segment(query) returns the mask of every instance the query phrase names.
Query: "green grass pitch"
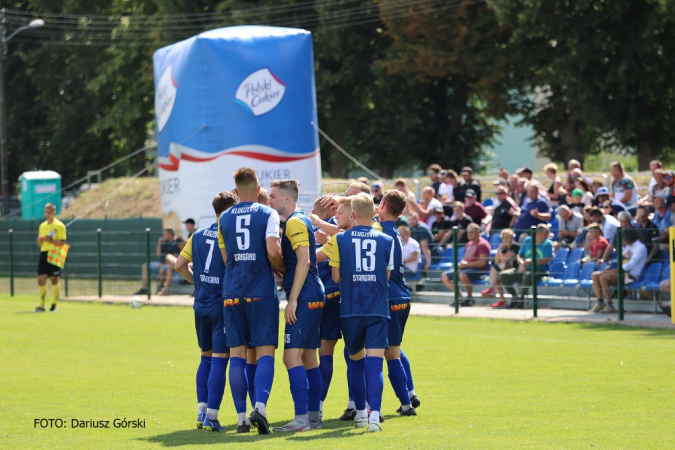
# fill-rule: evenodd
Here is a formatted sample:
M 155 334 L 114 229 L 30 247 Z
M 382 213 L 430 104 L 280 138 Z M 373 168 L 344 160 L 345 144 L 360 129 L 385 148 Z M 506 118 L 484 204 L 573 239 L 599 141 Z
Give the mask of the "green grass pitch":
M 240 448 L 328 449 L 543 448 L 667 448 L 675 435 L 675 357 L 675 333 L 669 331 L 600 326 L 410 317 L 404 347 L 412 363 L 416 390 L 422 401 L 418 417 L 396 417 L 397 402 L 385 373 L 384 432 L 373 435 L 337 419 L 347 402 L 345 368 L 339 344 L 334 377 L 324 411 L 325 429 L 299 434 L 235 435 L 235 414 L 228 385 L 221 410 L 221 423 L 228 429 L 227 433 L 208 433 L 195 429 L 196 407 L 194 380 L 199 357 L 191 309 L 179 307 L 144 307 L 138 311 L 122 305 L 60 303 L 58 313 L 31 314 L 35 298 L 0 296 L 0 448 L 38 449 L 43 448 L 219 448 L 227 445 Z M 292 419 L 293 407 L 280 350 L 277 354 L 276 376 L 267 415 L 275 426 Z M 72 420 L 110 420 L 110 429 L 71 428 Z M 34 419 L 64 418 L 68 428 L 34 428 Z M 112 423 L 114 419 L 145 420 L 145 429 L 114 429 Z

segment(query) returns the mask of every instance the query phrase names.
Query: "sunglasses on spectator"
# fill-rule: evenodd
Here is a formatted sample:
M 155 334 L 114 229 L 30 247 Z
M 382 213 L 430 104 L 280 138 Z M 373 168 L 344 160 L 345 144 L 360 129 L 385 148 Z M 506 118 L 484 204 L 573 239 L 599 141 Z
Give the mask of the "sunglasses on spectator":
M 378 188 L 373 188 L 372 187 L 371 192 L 380 192 L 380 189 Z
M 441 212 L 434 212 L 435 215 L 442 215 L 445 213 Z
M 604 207 L 602 208 L 609 209 L 613 208 L 611 204 L 607 204 L 602 206 Z

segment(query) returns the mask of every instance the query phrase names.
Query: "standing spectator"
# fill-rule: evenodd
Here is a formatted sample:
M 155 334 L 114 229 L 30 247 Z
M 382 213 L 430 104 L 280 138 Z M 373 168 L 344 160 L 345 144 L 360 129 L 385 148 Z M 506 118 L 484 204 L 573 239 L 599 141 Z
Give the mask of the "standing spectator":
M 190 218 L 188 218 L 184 223 L 186 228 L 187 234 L 187 239 L 188 241 L 194 232 L 195 232 L 196 228 L 194 219 Z
M 517 263 L 517 256 L 519 252 L 520 246 L 514 242 L 515 233 L 510 229 L 503 229 L 500 234 L 502 240 L 497 249 L 490 272 L 490 287 L 484 290 L 481 294 L 485 297 L 495 297 L 495 290 L 499 297 L 498 301 L 491 306 L 497 308 L 506 306 L 506 302 L 504 296 L 504 291 L 499 279 L 499 275 L 501 271 L 510 269 L 516 267 Z
M 431 228 L 431 231 L 433 236 L 434 242 L 439 243 L 444 243 L 448 241 L 446 234 L 451 234 L 452 224 L 450 217 L 446 216 L 442 207 L 436 207 L 434 212 L 436 219 Z
M 427 168 L 427 172 L 430 178 L 431 184 L 432 182 L 431 186 L 434 191 L 434 195 L 438 195 L 439 188 L 442 183 L 440 179 L 440 173 L 442 169 L 439 164 L 432 164 Z
M 623 269 L 626 276 L 625 283 L 631 283 L 639 278 L 646 264 L 647 258 L 647 250 L 644 244 L 640 241 L 638 231 L 633 228 L 629 228 L 624 231 L 625 244 L 622 249 L 623 257 L 628 258 L 628 262 L 618 262 L 623 264 Z M 617 268 L 606 268 L 602 271 L 597 271 L 592 274 L 593 288 L 598 300 L 596 305 L 590 312 L 612 313 L 616 311 L 612 303 L 612 294 L 611 287 L 617 285 L 618 281 L 618 272 Z
M 445 205 L 451 204 L 454 200 L 454 191 L 458 184 L 457 175 L 454 170 L 448 170 L 443 172 L 443 183 L 439 189 L 439 200 Z
M 470 216 L 473 222 L 479 225 L 483 224 L 489 216 L 489 215 L 485 208 L 481 203 L 477 202 L 476 193 L 471 189 L 467 189 L 465 192 L 465 205 L 464 210 L 466 214 Z
M 517 240 L 521 242 L 528 236 L 531 226 L 542 224 L 546 224 L 551 218 L 550 207 L 539 196 L 539 190 L 537 186 L 533 185 L 527 185 L 527 194 L 530 201 L 522 206 L 521 213 L 514 226 L 517 238 Z
M 592 262 L 599 263 L 602 259 L 606 250 L 610 245 L 608 241 L 602 235 L 602 231 L 600 226 L 596 224 L 593 224 L 588 227 L 588 240 L 589 238 L 588 247 L 585 257 L 583 259 L 583 263 Z
M 464 258 L 459 263 L 457 268 L 459 271 L 459 280 L 466 293 L 466 300 L 462 302 L 462 306 L 470 306 L 475 302 L 472 297 L 473 291 L 473 283 L 479 280 L 481 276 L 486 275 L 489 264 L 490 252 L 491 250 L 490 245 L 485 239 L 480 236 L 480 227 L 476 224 L 470 224 L 466 233 L 469 235 L 469 240 L 466 246 Z M 455 267 L 449 271 L 443 273 L 441 279 L 451 292 L 454 292 L 454 273 Z
M 371 185 L 371 196 L 373 197 L 373 201 L 376 206 L 378 206 L 382 200 L 383 196 L 383 186 L 381 182 L 377 181 Z
M 458 244 L 462 244 L 466 243 L 468 239 L 468 235 L 467 231 L 469 227 L 473 222 L 470 216 L 466 215 L 464 209 L 464 204 L 458 201 L 454 203 L 453 209 L 454 213 L 451 219 L 451 229 L 458 226 L 458 235 L 457 240 Z M 446 242 L 452 237 L 450 232 L 442 243 Z
M 395 188 L 405 194 L 407 199 L 412 201 L 415 202 L 416 200 L 416 195 L 409 189 L 407 185 L 407 181 L 403 178 L 398 178 L 395 182 Z
M 422 254 L 424 258 L 424 270 L 428 270 L 432 261 L 432 249 L 434 249 L 434 253 L 437 254 L 435 251 L 436 246 L 433 242 L 433 237 L 429 227 L 419 220 L 419 216 L 414 212 L 409 214 L 410 229 L 412 238 L 419 243 Z
M 56 206 L 52 203 L 47 203 L 44 209 L 45 221 L 39 225 L 37 243 L 40 249 L 37 280 L 39 291 L 39 303 L 33 312 L 44 312 L 47 289 L 46 281 L 49 276 L 52 288 L 52 304 L 49 312 L 56 312 L 60 289 L 59 279 L 61 267 L 48 263 L 48 252 L 52 249 L 54 245 L 60 246 L 66 243 L 66 227 L 60 220 L 55 217 L 56 211 Z
M 568 191 L 563 187 L 561 179 L 557 173 L 558 169 L 556 164 L 550 163 L 546 165 L 545 164 L 544 168 L 546 175 L 549 179 L 551 183 L 548 189 L 548 192 L 551 203 L 553 206 L 557 205 L 562 201 L 563 203 L 566 195 L 567 195 Z
M 404 276 L 407 277 L 413 276 L 417 274 L 421 260 L 421 251 L 419 243 L 411 237 L 411 229 L 407 226 L 403 225 L 398 227 L 402 242 L 402 254 L 404 265 Z
M 492 234 L 499 233 L 504 229 L 511 228 L 515 222 L 520 213 L 520 209 L 512 198 L 508 196 L 506 188 L 502 186 L 496 186 L 496 195 L 498 203 L 493 209 L 492 218 L 489 231 Z
M 505 180 L 509 180 L 509 173 L 507 169 L 502 167 L 502 168 L 499 169 L 497 177 Z
M 577 212 L 573 212 L 567 205 L 561 205 L 558 209 L 557 219 L 559 225 L 558 240 L 561 246 L 568 247 L 573 243 L 579 231 L 583 226 L 583 216 Z
M 481 200 L 481 183 L 477 180 L 473 179 L 473 169 L 467 166 L 462 168 L 461 175 L 463 179 L 459 184 L 456 190 L 455 198 L 457 201 L 464 202 L 465 196 L 466 191 L 469 189 L 473 190 L 478 202 L 482 201 Z
M 611 197 L 623 204 L 627 208 L 637 205 L 637 191 L 638 189 L 633 179 L 625 173 L 623 166 L 620 162 L 613 162 L 610 166 L 611 174 L 614 180 L 612 184 Z
M 414 212 L 418 213 L 419 217 L 428 225 L 431 226 L 435 220 L 434 213 L 435 208 L 444 206 L 435 198 L 435 194 L 433 188 L 427 185 L 422 192 L 422 198 L 420 199 L 420 203 L 415 203 L 408 200 L 407 204 Z
M 529 235 L 522 243 L 517 257 L 518 263 L 518 267 L 500 271 L 499 279 L 506 290 L 511 294 L 513 298 L 511 302 L 507 307 L 510 309 L 522 309 L 524 306 L 524 300 L 527 294 L 532 281 L 532 245 L 531 238 Z M 535 241 L 537 256 L 536 279 L 539 280 L 548 274 L 548 265 L 553 255 L 553 244 L 549 238 L 548 240 L 549 230 L 545 224 L 539 224 L 536 228 Z M 514 283 L 521 283 L 521 294 L 519 297 L 514 287 Z

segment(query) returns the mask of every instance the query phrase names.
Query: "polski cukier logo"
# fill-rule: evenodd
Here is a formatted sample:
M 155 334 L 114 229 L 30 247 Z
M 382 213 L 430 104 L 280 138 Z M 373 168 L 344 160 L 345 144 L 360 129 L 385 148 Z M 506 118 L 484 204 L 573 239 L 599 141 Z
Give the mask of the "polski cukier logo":
M 158 132 L 161 132 L 170 118 L 174 105 L 178 86 L 173 78 L 172 71 L 172 66 L 168 66 L 164 71 L 161 76 L 157 85 L 155 96 L 155 109 Z
M 281 101 L 285 93 L 286 85 L 273 74 L 269 68 L 263 68 L 252 73 L 241 83 L 236 92 L 235 100 L 251 112 L 256 117 L 267 113 L 274 109 Z

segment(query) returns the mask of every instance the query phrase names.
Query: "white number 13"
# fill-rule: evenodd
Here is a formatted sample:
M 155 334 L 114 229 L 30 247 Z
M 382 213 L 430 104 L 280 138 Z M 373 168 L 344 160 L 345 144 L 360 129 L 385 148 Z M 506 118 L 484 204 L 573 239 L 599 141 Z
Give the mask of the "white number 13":
M 375 267 L 375 256 L 377 241 L 372 239 L 367 239 L 363 240 L 359 239 L 351 239 L 355 247 L 356 257 L 356 271 L 374 271 Z

